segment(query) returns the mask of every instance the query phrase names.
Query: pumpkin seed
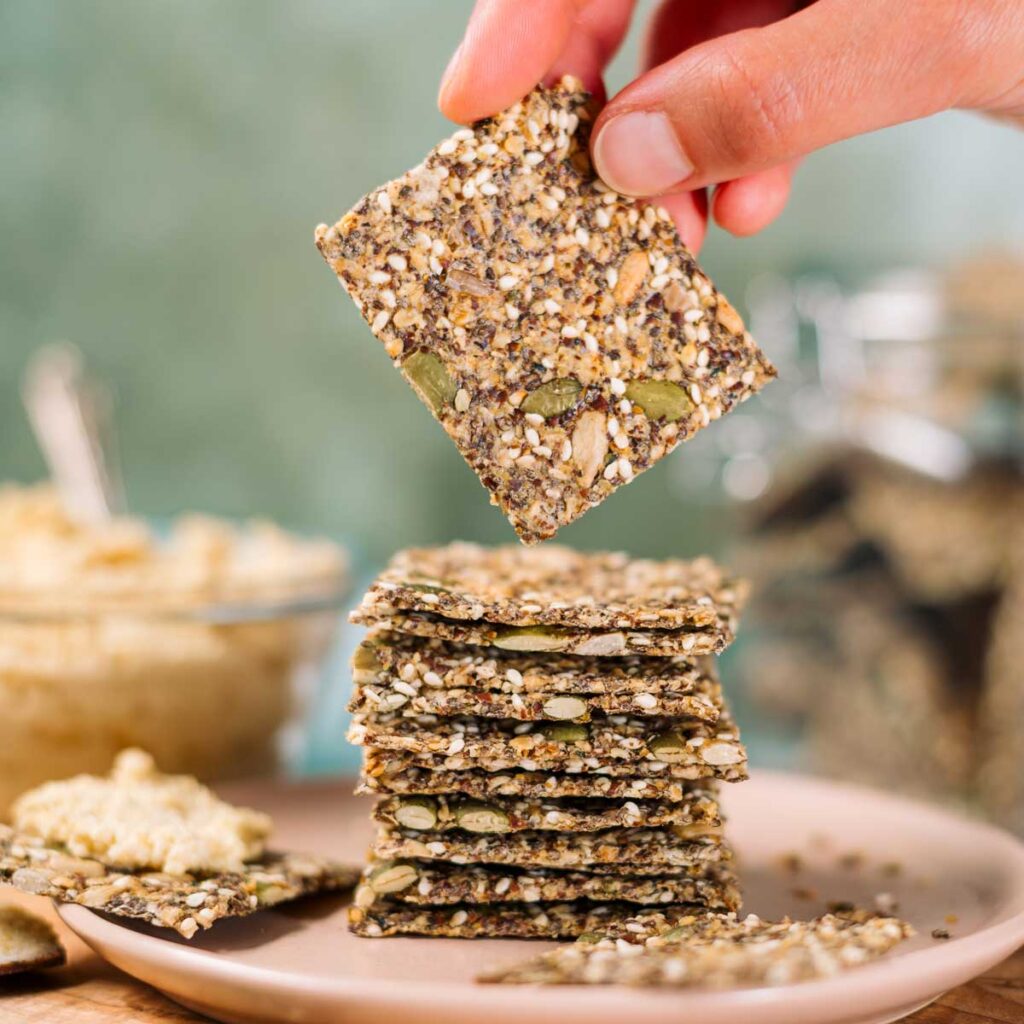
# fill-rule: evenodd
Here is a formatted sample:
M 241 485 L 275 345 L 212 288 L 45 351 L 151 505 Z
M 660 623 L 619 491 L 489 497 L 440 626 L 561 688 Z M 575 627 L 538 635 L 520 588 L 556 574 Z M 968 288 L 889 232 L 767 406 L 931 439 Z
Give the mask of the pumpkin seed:
M 364 641 L 357 646 L 352 659 L 352 668 L 358 672 L 377 673 L 381 672 L 383 668 L 376 654 L 374 646 L 370 643 Z
M 411 864 L 398 861 L 386 861 L 375 867 L 368 877 L 367 882 L 374 892 L 379 895 L 393 893 L 405 890 L 415 883 L 418 877 L 418 870 Z
M 394 812 L 394 816 L 397 823 L 404 827 L 421 831 L 432 830 L 438 821 L 438 806 L 437 801 L 430 797 L 417 795 L 403 798 Z
M 509 817 L 500 807 L 480 801 L 466 801 L 455 808 L 455 815 L 458 826 L 468 831 L 478 833 L 501 833 L 510 831 Z
M 685 389 L 680 385 L 670 381 L 648 380 L 634 380 L 627 385 L 625 395 L 630 401 L 640 406 L 649 419 L 673 422 L 682 418 L 693 411 L 693 402 Z
M 527 395 L 520 407 L 524 413 L 541 415 L 546 419 L 560 415 L 571 409 L 583 389 L 581 383 L 572 377 L 551 380 L 539 386 Z
M 589 732 L 586 726 L 578 723 L 563 723 L 545 723 L 540 730 L 546 739 L 558 742 L 580 742 L 589 739 Z
M 557 651 L 565 648 L 565 640 L 555 632 L 539 627 L 524 627 L 522 628 L 511 628 L 501 631 L 493 641 L 493 645 L 501 649 L 515 651 Z
M 413 352 L 402 362 L 402 368 L 415 386 L 436 414 L 451 406 L 455 397 L 457 387 L 440 358 L 435 353 L 422 351 Z
M 579 697 L 566 695 L 560 695 L 549 698 L 543 705 L 543 713 L 550 718 L 560 720 L 568 720 L 580 718 L 587 714 L 587 703 Z
M 689 750 L 685 741 L 678 732 L 668 731 L 658 735 L 648 743 L 648 748 L 656 759 L 670 764 L 683 762 L 688 756 Z

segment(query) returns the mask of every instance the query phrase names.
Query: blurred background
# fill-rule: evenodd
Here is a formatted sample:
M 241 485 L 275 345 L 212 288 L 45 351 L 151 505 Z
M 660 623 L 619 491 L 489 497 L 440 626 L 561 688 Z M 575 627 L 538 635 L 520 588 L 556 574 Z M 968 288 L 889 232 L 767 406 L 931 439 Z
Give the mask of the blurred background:
M 469 13 L 470 0 L 223 0 L 213 5 L 195 0 L 6 0 L 0 17 L 0 480 L 31 482 L 46 475 L 18 393 L 28 359 L 41 344 L 68 338 L 113 390 L 128 507 L 162 524 L 193 508 L 231 518 L 266 517 L 296 532 L 329 536 L 350 549 L 355 587 L 398 546 L 450 540 L 511 541 L 512 532 L 425 408 L 413 398 L 313 247 L 313 227 L 338 217 L 365 191 L 415 164 L 450 129 L 433 106 L 436 84 Z M 1024 820 L 1024 700 L 1017 655 L 1024 642 L 1024 581 L 1012 569 L 1019 544 L 1024 218 L 1024 140 L 1009 128 L 957 112 L 843 143 L 804 163 L 787 214 L 759 237 L 740 241 L 712 230 L 701 260 L 783 372 L 781 380 L 561 535 L 578 548 L 615 547 L 650 556 L 717 554 L 753 574 L 761 596 L 725 669 L 756 765 L 789 764 L 910 788 Z M 297 763 L 306 771 L 354 766 L 342 740 L 347 630 L 319 684 L 316 712 Z M 635 29 L 608 76 L 610 92 L 624 85 L 637 65 Z

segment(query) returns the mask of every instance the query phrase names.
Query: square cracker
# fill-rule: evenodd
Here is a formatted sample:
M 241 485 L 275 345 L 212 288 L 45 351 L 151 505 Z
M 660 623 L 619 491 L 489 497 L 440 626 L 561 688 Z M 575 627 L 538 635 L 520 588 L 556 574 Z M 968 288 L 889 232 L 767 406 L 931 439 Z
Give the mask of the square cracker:
M 412 858 L 457 864 L 477 864 L 567 870 L 598 874 L 665 875 L 703 876 L 709 866 L 731 860 L 731 849 L 716 838 L 688 840 L 671 828 L 627 828 L 578 834 L 550 831 L 522 831 L 509 834 L 476 834 L 461 832 L 426 832 L 385 827 L 379 830 L 372 844 L 372 853 L 380 859 L 389 860 Z
M 695 719 L 601 717 L 588 723 L 520 722 L 512 719 L 407 717 L 397 714 L 367 714 L 354 716 L 347 738 L 356 745 L 407 753 L 423 764 L 433 764 L 436 758 L 444 759 L 443 767 L 482 767 L 492 771 L 513 768 L 606 772 L 613 775 L 671 774 L 670 769 L 699 769 L 702 773 L 728 779 L 737 770 L 745 769 L 747 755 L 735 726 L 725 710 L 714 724 Z
M 368 590 L 351 620 L 363 625 L 386 618 L 397 611 L 430 613 L 447 619 L 517 627 L 549 626 L 583 631 L 606 630 L 634 630 L 733 629 L 748 588 L 709 558 L 656 560 L 633 558 L 622 552 L 581 552 L 555 543 L 531 550 L 510 545 L 487 547 L 463 541 L 438 547 L 405 549 L 396 553 Z
M 587 153 L 593 111 L 579 82 L 567 77 L 553 88 L 538 88 L 502 114 L 458 131 L 437 146 L 420 165 L 365 197 L 333 227 L 318 226 L 315 243 L 398 368 L 435 415 L 525 543 L 546 539 L 758 389 L 775 374 L 731 305 L 720 295 L 681 242 L 666 210 L 617 195 L 594 176 Z
M 483 865 L 458 865 L 410 859 L 398 861 L 371 860 L 354 895 L 355 906 L 369 908 L 380 899 L 421 906 L 434 906 L 468 903 L 525 903 L 585 900 L 596 902 L 622 901 L 641 904 L 694 903 L 713 909 L 736 910 L 740 904 L 740 895 L 734 874 L 726 864 L 710 865 L 700 878 L 675 875 L 596 874 L 585 872 Z
M 709 772 L 688 781 L 671 774 L 639 776 L 555 772 L 532 770 L 490 771 L 479 769 L 455 769 L 423 767 L 412 756 L 394 751 L 366 750 L 357 793 L 460 795 L 483 799 L 504 798 L 551 798 L 661 801 L 684 806 L 683 814 L 692 816 L 682 820 L 704 821 L 711 812 L 698 809 L 705 795 L 714 796 L 714 784 L 708 781 Z M 739 772 L 731 778 L 737 781 L 746 778 L 746 772 Z M 620 824 L 630 824 L 631 820 L 623 820 Z
M 505 833 L 545 831 L 576 834 L 628 828 L 656 828 L 669 825 L 681 838 L 692 839 L 717 834 L 722 823 L 714 785 L 691 789 L 684 800 L 676 802 L 652 800 L 518 797 L 492 796 L 486 801 L 458 796 L 444 790 L 434 797 L 425 793 L 385 797 L 377 802 L 373 814 L 376 821 L 393 827 L 432 831 L 442 835 L 457 831 L 481 831 L 481 815 L 471 813 L 484 808 L 490 811 Z
M 510 938 L 547 940 L 573 938 L 586 934 L 603 933 L 628 921 L 633 929 L 640 928 L 652 934 L 671 928 L 679 921 L 692 919 L 695 914 L 708 913 L 704 908 L 683 904 L 669 904 L 654 910 L 643 910 L 632 904 L 577 902 L 519 904 L 467 904 L 463 906 L 418 907 L 382 900 L 367 908 L 352 906 L 349 910 L 350 930 L 359 936 L 376 938 L 398 935 L 418 935 L 455 938 Z

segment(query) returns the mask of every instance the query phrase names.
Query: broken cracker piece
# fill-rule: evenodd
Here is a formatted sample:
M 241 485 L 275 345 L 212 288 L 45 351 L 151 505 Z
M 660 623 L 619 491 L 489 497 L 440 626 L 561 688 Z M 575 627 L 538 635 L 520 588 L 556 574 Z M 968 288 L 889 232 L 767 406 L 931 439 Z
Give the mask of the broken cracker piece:
M 319 225 L 315 242 L 396 366 L 433 412 L 525 544 L 550 537 L 755 391 L 776 374 L 732 306 L 720 295 L 680 240 L 667 211 L 616 194 L 595 177 L 587 154 L 593 111 L 579 81 L 568 77 L 552 88 L 539 87 L 505 112 L 458 131 L 435 147 L 422 164 L 365 197 L 334 226 Z
M 74 856 L 65 849 L 0 825 L 0 881 L 26 892 L 163 927 L 172 928 L 187 939 L 225 917 L 244 916 L 306 895 L 353 888 L 361 869 L 310 855 L 290 853 L 267 853 L 259 863 L 246 864 L 237 872 L 200 875 L 118 871 L 92 859 Z
M 878 917 L 856 920 L 828 915 L 808 922 L 764 922 L 752 915 L 740 922 L 732 915 L 700 915 L 638 945 L 631 937 L 610 938 L 599 935 L 553 950 L 523 963 L 484 974 L 478 981 L 523 984 L 619 984 L 632 986 L 730 988 L 788 984 L 829 976 L 880 957 L 913 933 L 909 925 L 894 918 Z
M 49 923 L 19 906 L 0 904 L 0 976 L 60 966 L 66 962 L 65 951 Z

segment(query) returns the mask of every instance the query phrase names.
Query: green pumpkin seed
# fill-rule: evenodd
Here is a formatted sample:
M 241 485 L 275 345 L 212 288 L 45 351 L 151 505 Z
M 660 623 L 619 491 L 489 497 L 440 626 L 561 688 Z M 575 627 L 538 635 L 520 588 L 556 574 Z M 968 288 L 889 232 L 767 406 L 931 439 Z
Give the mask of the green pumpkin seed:
M 648 747 L 656 759 L 670 764 L 682 762 L 687 758 L 689 751 L 685 741 L 678 732 L 669 731 L 660 734 L 649 742 Z
M 580 742 L 589 739 L 589 731 L 585 725 L 574 723 L 545 723 L 540 730 L 546 739 L 558 742 Z
M 558 651 L 564 649 L 565 643 L 564 639 L 552 630 L 548 630 L 542 627 L 524 627 L 522 628 L 511 628 L 500 631 L 492 642 L 494 646 L 504 650 L 533 652 L 550 651 Z
M 640 406 L 649 419 L 673 422 L 682 418 L 692 412 L 694 406 L 692 400 L 684 387 L 673 382 L 654 380 L 634 380 L 627 385 L 625 395 L 633 403 Z
M 375 673 L 381 672 L 383 668 L 377 656 L 373 645 L 364 641 L 357 646 L 352 659 L 352 668 L 358 672 Z
M 581 383 L 572 377 L 551 380 L 540 385 L 526 396 L 520 407 L 524 413 L 541 415 L 546 419 L 560 415 L 571 409 L 583 389 Z
M 455 808 L 455 816 L 458 826 L 468 831 L 478 833 L 502 833 L 510 831 L 509 817 L 500 807 L 480 801 L 466 801 Z
M 457 387 L 440 358 L 432 352 L 418 351 L 408 356 L 402 364 L 402 368 L 436 414 L 451 406 L 456 395 Z
M 577 943 L 586 944 L 596 944 L 602 941 L 604 937 L 601 934 L 593 932 L 586 932 L 579 935 L 576 940 Z
M 412 864 L 396 861 L 388 861 L 380 864 L 371 872 L 367 880 L 368 884 L 376 894 L 381 895 L 403 891 L 415 883 L 418 877 L 418 871 Z

